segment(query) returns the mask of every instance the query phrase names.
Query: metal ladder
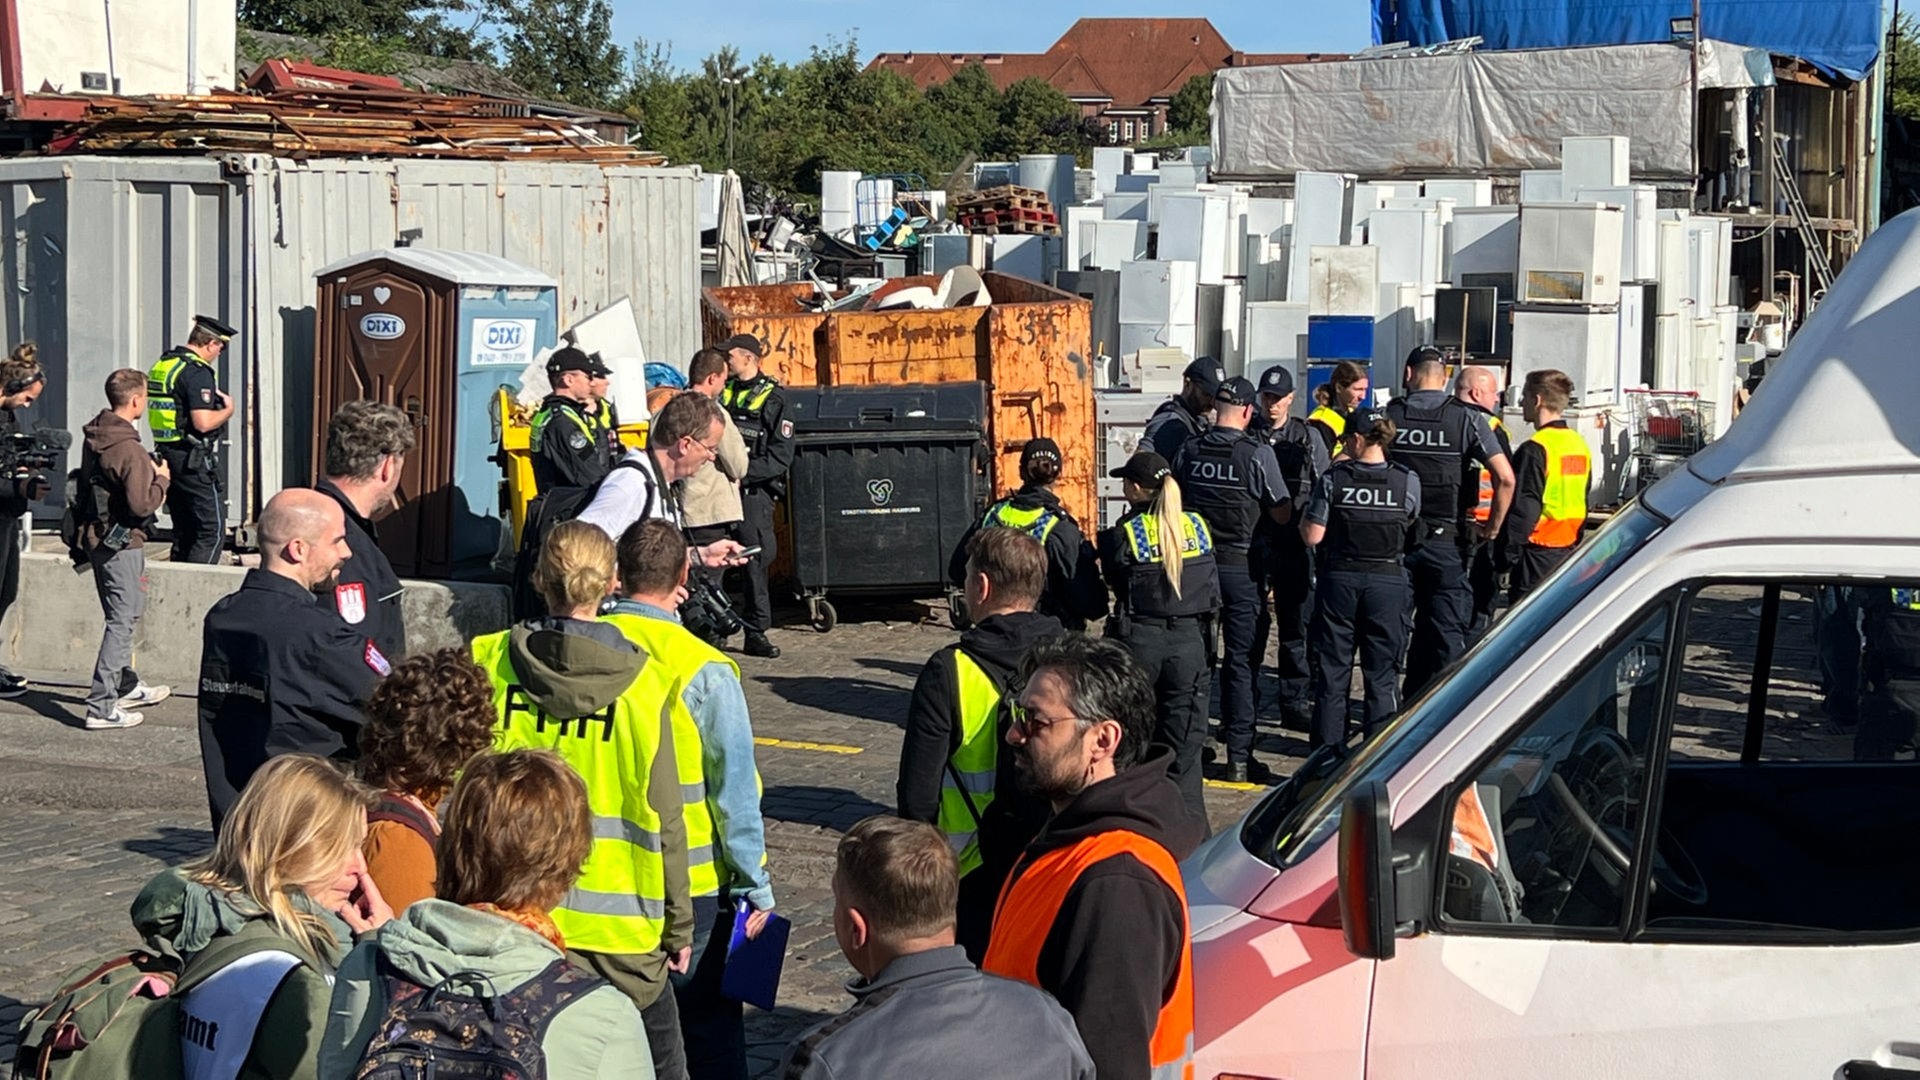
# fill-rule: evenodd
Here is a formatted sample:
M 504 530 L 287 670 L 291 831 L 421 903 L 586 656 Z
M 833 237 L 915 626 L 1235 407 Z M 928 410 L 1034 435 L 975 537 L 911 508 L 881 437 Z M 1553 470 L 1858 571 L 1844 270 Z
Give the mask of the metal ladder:
M 1798 234 L 1806 251 L 1811 269 L 1821 293 L 1831 290 L 1834 280 L 1834 275 L 1824 247 L 1815 230 L 1794 173 L 1787 161 L 1788 136 L 1776 134 L 1777 152 L 1773 155 L 1774 177 L 1786 194 Z

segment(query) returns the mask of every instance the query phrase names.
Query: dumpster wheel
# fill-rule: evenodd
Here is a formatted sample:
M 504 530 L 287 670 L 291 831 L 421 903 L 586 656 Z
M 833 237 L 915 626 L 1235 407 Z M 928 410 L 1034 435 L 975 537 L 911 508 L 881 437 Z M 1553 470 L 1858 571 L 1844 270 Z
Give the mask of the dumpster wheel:
M 811 624 L 815 630 L 821 633 L 831 632 L 837 626 L 837 613 L 833 605 L 822 597 L 807 597 Z

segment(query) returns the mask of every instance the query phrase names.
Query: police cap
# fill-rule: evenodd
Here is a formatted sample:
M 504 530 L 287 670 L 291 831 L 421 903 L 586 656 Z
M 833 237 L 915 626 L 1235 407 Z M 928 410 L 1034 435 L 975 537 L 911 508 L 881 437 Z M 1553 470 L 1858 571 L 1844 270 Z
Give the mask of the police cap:
M 194 327 L 222 341 L 228 341 L 237 335 L 237 331 L 232 327 L 211 316 L 197 314 L 193 318 Z
M 565 346 L 553 353 L 546 362 L 546 369 L 550 379 L 556 378 L 566 371 L 580 371 L 592 377 L 607 377 L 612 373 L 597 354 L 590 354 L 574 346 Z
M 1346 421 L 1345 433 L 1350 435 L 1373 436 L 1386 420 L 1385 414 L 1376 410 L 1368 408 L 1356 410 Z
M 1110 471 L 1108 477 L 1133 481 L 1143 487 L 1157 488 L 1172 471 L 1166 459 L 1156 452 L 1143 450 L 1136 453 L 1121 467 Z
M 1293 393 L 1296 388 L 1291 370 L 1284 365 L 1276 365 L 1268 368 L 1261 375 L 1258 390 L 1260 394 L 1277 398 L 1283 398 Z
M 1062 459 L 1060 448 L 1054 440 L 1044 437 L 1039 437 L 1027 441 L 1023 447 L 1019 464 L 1023 470 L 1033 462 L 1044 460 L 1056 464 L 1061 463 Z
M 1240 405 L 1254 405 L 1256 401 L 1256 392 L 1253 384 L 1243 377 L 1234 376 L 1221 382 L 1216 392 L 1214 400 L 1217 404 Z
M 765 357 L 764 348 L 759 339 L 751 334 L 737 334 L 728 338 L 716 347 L 723 353 L 729 352 L 734 349 L 742 349 L 757 357 Z
M 1217 392 L 1225 376 L 1224 370 L 1214 358 L 1202 356 L 1192 361 L 1184 371 L 1183 377 L 1194 383 L 1206 394 L 1210 396 Z

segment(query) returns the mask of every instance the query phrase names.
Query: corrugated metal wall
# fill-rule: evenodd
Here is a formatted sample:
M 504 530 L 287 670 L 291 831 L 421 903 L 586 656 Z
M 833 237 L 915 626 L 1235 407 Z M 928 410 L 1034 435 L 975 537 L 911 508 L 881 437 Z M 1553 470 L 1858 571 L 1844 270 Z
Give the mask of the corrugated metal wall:
M 549 273 L 559 280 L 562 322 L 571 322 L 623 297 L 631 298 L 649 356 L 682 363 L 698 345 L 697 170 L 428 161 L 287 161 L 255 155 L 226 159 L 77 158 L 0 160 L 0 220 L 9 228 L 13 249 L 0 267 L 0 319 L 9 340 L 38 339 L 54 377 L 36 412 L 50 424 L 75 430 L 100 407 L 102 379 L 114 367 L 147 365 L 185 333 L 194 312 L 222 313 L 243 332 L 224 364 L 226 381 L 251 432 L 229 431 L 239 447 L 228 468 L 236 520 L 249 520 L 266 494 L 310 476 L 315 271 L 328 263 L 394 244 L 405 231 L 419 229 L 418 245 L 490 252 Z

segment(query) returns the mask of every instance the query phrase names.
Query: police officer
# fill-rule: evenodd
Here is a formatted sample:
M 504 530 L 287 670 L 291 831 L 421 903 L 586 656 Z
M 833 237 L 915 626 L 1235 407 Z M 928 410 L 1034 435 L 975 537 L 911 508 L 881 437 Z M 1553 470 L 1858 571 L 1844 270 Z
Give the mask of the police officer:
M 949 582 L 956 587 L 964 587 L 970 541 L 981 528 L 1004 527 L 1024 532 L 1044 545 L 1048 559 L 1047 585 L 1036 610 L 1056 618 L 1070 631 L 1081 632 L 1088 621 L 1104 617 L 1107 612 L 1107 598 L 1093 547 L 1070 512 L 1063 507 L 1052 488 L 1061 473 L 1063 461 L 1059 445 L 1048 437 L 1029 439 L 1022 448 L 1019 466 L 1022 487 L 988 506 L 980 522 L 966 532 L 949 559 Z
M 174 477 L 166 495 L 173 539 L 170 560 L 207 565 L 217 561 L 225 533 L 224 504 L 219 467 L 219 444 L 234 409 L 232 397 L 218 388 L 214 364 L 237 331 L 209 316 L 196 315 L 186 345 L 167 351 L 148 374 L 148 421 L 156 448 Z
M 1222 366 L 1211 357 L 1200 357 L 1191 362 L 1185 370 L 1182 391 L 1164 402 L 1151 416 L 1144 431 L 1140 449 L 1151 449 L 1170 462 L 1190 439 L 1204 431 L 1210 420 L 1215 396 L 1225 375 Z
M 1854 742 L 1855 761 L 1893 761 L 1898 754 L 1913 750 L 1920 713 L 1920 589 L 1877 586 L 1854 589 L 1860 604 L 1865 646 L 1860 665 L 1859 719 Z
M 1388 404 L 1383 411 L 1397 431 L 1389 459 L 1412 470 L 1420 479 L 1423 539 L 1406 561 L 1413 592 L 1414 618 L 1411 642 L 1405 665 L 1405 697 L 1416 697 L 1463 652 L 1472 614 L 1472 596 L 1466 564 L 1471 555 L 1470 527 L 1482 537 L 1498 536 L 1515 488 L 1512 467 L 1485 417 L 1446 393 L 1447 368 L 1440 350 L 1425 345 L 1409 354 L 1405 374 L 1408 394 Z M 1462 482 L 1466 470 L 1478 464 L 1491 472 L 1493 488 L 1490 515 L 1484 527 L 1471 526 L 1463 505 Z
M 416 444 L 413 424 L 405 412 L 391 405 L 364 400 L 344 403 L 328 422 L 323 476 L 314 488 L 339 504 L 349 524 L 348 542 L 353 556 L 340 567 L 328 596 L 337 614 L 348 624 L 361 627 L 390 659 L 407 655 L 402 605 L 402 585 L 386 553 L 381 549 L 375 519 L 393 510 L 407 455 Z
M 620 441 L 618 430 L 620 422 L 615 405 L 610 396 L 610 371 L 597 353 L 590 356 L 601 365 L 599 373 L 590 375 L 589 388 L 592 400 L 589 410 L 589 416 L 607 446 L 609 460 L 616 461 L 624 454 L 625 448 Z
M 1350 458 L 1337 463 L 1322 477 L 1307 508 L 1301 530 L 1305 544 L 1316 548 L 1317 585 L 1310 643 L 1315 665 L 1315 708 L 1313 744 L 1345 750 L 1351 673 L 1357 643 L 1365 685 L 1364 734 L 1369 737 L 1397 711 L 1398 668 L 1406 637 L 1406 611 L 1412 596 L 1402 555 L 1417 536 L 1422 482 L 1410 469 L 1387 461 L 1387 448 L 1395 438 L 1394 423 L 1379 412 L 1362 408 L 1347 418 L 1344 435 Z
M 606 476 L 616 458 L 598 421 L 588 411 L 594 403 L 593 382 L 610 374 L 598 357 L 568 345 L 550 355 L 546 367 L 551 389 L 531 421 L 530 446 L 536 490 L 543 495 L 561 488 L 591 488 Z
M 1258 387 L 1260 410 L 1255 426 L 1272 449 L 1292 505 L 1292 520 L 1283 526 L 1269 517 L 1261 521 L 1249 565 L 1262 600 L 1255 633 L 1254 656 L 1264 658 L 1270 633 L 1277 629 L 1277 667 L 1281 718 L 1300 730 L 1306 730 L 1312 707 L 1307 642 L 1307 614 L 1313 586 L 1312 554 L 1301 539 L 1296 523 L 1317 480 L 1331 465 L 1326 445 L 1308 421 L 1290 415 L 1296 387 L 1290 368 L 1277 364 L 1262 373 Z M 1265 601 L 1272 595 L 1271 615 Z
M 331 588 L 340 564 L 351 557 L 345 516 L 336 501 L 311 489 L 288 489 L 274 496 L 264 508 L 259 523 L 262 563 L 245 575 L 239 590 L 217 601 L 204 617 L 197 720 L 211 814 L 215 831 L 251 775 L 270 757 L 291 753 L 309 753 L 339 759 L 356 757 L 363 705 L 375 682 L 391 670 L 387 657 L 362 628 L 347 625 L 315 592 Z
M 760 367 L 765 348 L 755 336 L 740 333 L 719 345 L 727 355 L 731 378 L 720 399 L 749 446 L 749 466 L 741 482 L 742 516 L 738 542 L 747 547 L 760 549 L 746 565 L 747 588 L 741 616 L 746 628 L 744 652 L 752 657 L 777 658 L 781 652 L 766 636 L 773 622 L 767 572 L 775 552 L 774 501 L 785 495 L 787 475 L 794 459 L 793 422 L 784 415 L 788 404 L 778 383 Z
M 1472 545 L 1468 560 L 1468 580 L 1473 602 L 1469 636 L 1484 629 L 1491 621 L 1499 589 L 1498 578 L 1505 559 L 1499 554 L 1504 543 L 1504 518 L 1500 527 L 1492 525 L 1495 488 L 1492 472 L 1475 461 L 1467 464 L 1462 476 L 1461 499 L 1463 510 L 1470 521 L 1466 534 Z M 1486 419 L 1501 450 L 1512 465 L 1513 453 L 1510 434 L 1497 413 L 1500 395 L 1499 380 L 1491 368 L 1470 365 L 1461 367 L 1456 377 L 1455 399 Z
M 1116 614 L 1106 625 L 1107 635 L 1122 639 L 1152 681 L 1156 700 L 1156 725 L 1153 741 L 1174 748 L 1174 761 L 1170 774 L 1199 820 L 1206 821 L 1201 765 L 1207 734 L 1207 711 L 1211 676 L 1202 621 L 1211 619 L 1219 607 L 1219 579 L 1210 531 L 1201 515 L 1183 509 L 1181 490 L 1169 463 L 1157 453 L 1142 450 L 1108 476 L 1122 480 L 1122 491 L 1132 509 L 1100 535 L 1100 561 L 1116 599 Z
M 1223 657 L 1221 667 L 1221 716 L 1229 780 L 1245 782 L 1252 776 L 1254 727 L 1254 638 L 1261 601 L 1249 569 L 1249 554 L 1258 520 L 1267 515 L 1279 524 L 1291 519 L 1287 489 L 1270 446 L 1249 431 L 1257 397 L 1254 385 L 1242 377 L 1224 379 L 1217 393 L 1212 427 L 1188 441 L 1171 464 L 1186 499 L 1207 523 L 1212 536 L 1222 599 Z

